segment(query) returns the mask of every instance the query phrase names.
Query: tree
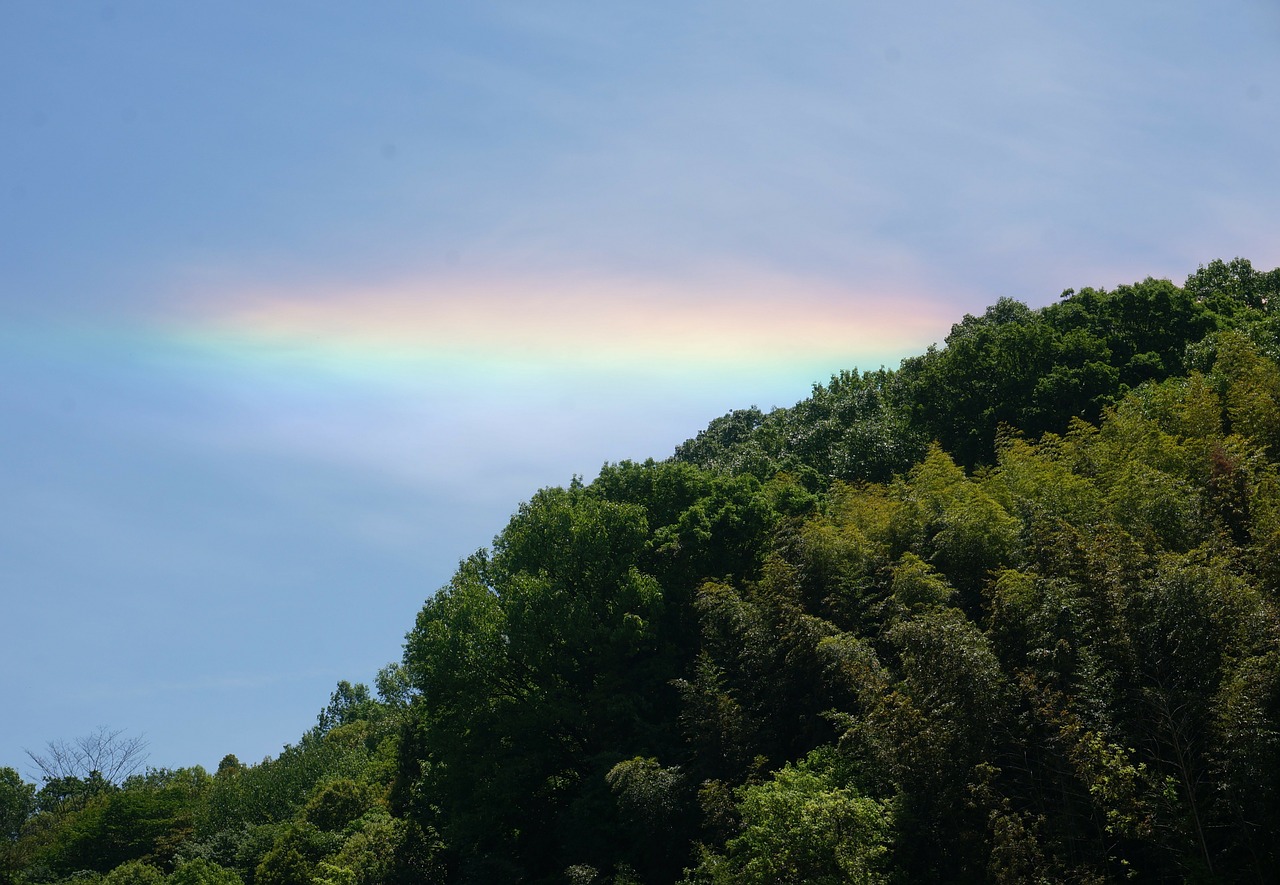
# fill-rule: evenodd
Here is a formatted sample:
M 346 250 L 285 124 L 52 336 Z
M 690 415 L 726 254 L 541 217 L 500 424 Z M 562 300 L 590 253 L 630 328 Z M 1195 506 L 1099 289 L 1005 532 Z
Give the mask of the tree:
M 359 817 L 375 804 L 372 792 L 369 788 L 349 778 L 338 778 L 328 782 L 313 792 L 303 811 L 303 817 L 321 830 L 332 831 L 340 830 Z
M 103 885 L 164 885 L 165 877 L 163 873 L 153 865 L 140 861 L 131 861 L 115 868 L 108 873 L 103 880 Z
M 238 874 L 204 858 L 195 858 L 179 865 L 168 879 L 169 885 L 243 885 L 243 881 Z
M 1189 275 L 1185 283 L 1185 289 L 1201 301 L 1225 298 L 1260 311 L 1274 310 L 1274 302 L 1280 295 L 1280 269 L 1264 272 L 1255 271 L 1248 260 L 1238 257 L 1227 263 L 1219 259 L 1212 260 L 1208 266 L 1200 266 L 1195 273 Z
M 914 548 L 961 593 L 961 605 L 976 611 L 979 592 L 993 571 L 1010 563 L 1017 552 L 1019 524 L 979 484 L 970 480 L 945 452 L 935 446 L 904 482 L 897 486 L 903 504 L 894 530 L 901 549 Z
M 813 752 L 798 765 L 787 764 L 768 781 L 738 790 L 742 832 L 727 843 L 724 855 L 708 853 L 689 881 L 722 885 L 733 883 L 816 883 L 822 885 L 887 881 L 883 868 L 891 829 L 891 805 L 860 795 L 845 783 L 830 749 Z
M 119 787 L 108 786 L 86 796 L 74 796 L 53 807 L 53 813 L 41 822 L 51 833 L 45 859 L 56 870 L 67 872 L 87 869 L 105 872 L 129 861 L 138 860 L 165 866 L 170 864 L 179 846 L 193 834 L 195 809 L 208 789 L 211 778 L 202 768 L 176 770 L 151 770 L 145 775 L 132 777 Z
M 95 730 L 70 742 L 60 739 L 48 742 L 44 753 L 25 751 L 46 782 L 67 778 L 90 779 L 95 772 L 108 783 L 119 784 L 145 766 L 147 742 L 143 736 L 126 736 L 123 729 L 111 729 L 101 725 Z
M 492 557 L 480 553 L 464 564 L 452 583 L 426 604 L 407 642 L 405 663 L 418 695 L 403 746 L 397 804 L 427 830 L 435 824 L 470 876 L 499 878 L 518 870 L 563 870 L 560 856 L 576 850 L 576 844 L 607 845 L 609 838 L 579 838 L 602 821 L 599 814 L 580 812 L 592 788 L 603 794 L 603 775 L 617 760 L 600 755 L 626 744 L 638 723 L 665 713 L 658 705 L 670 676 L 650 671 L 663 609 L 662 587 L 636 567 L 650 537 L 642 507 L 611 502 L 577 484 L 569 489 L 545 489 L 524 505 L 496 541 Z
M 361 720 L 371 720 L 377 718 L 381 706 L 371 697 L 368 687 L 362 683 L 353 684 L 346 680 L 340 680 L 330 698 L 329 704 L 318 715 L 315 730 L 316 735 L 322 735 L 337 727 Z
M 254 885 L 310 885 L 312 877 L 311 866 L 299 850 L 291 842 L 273 848 L 256 868 L 254 876 Z
M 18 839 L 27 821 L 35 809 L 35 785 L 23 781 L 13 768 L 0 768 L 0 882 L 9 882 L 23 865 L 23 856 Z
M 0 841 L 15 839 L 29 816 L 34 810 L 35 786 L 22 780 L 18 772 L 10 767 L 0 768 Z

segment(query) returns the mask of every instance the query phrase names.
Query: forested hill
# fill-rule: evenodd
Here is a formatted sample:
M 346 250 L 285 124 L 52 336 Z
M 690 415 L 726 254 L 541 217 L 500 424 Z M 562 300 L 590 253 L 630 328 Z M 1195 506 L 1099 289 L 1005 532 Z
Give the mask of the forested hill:
M 1083 288 L 1038 311 L 1008 299 L 955 325 L 945 343 L 890 370 L 841 373 L 791 409 L 737 411 L 718 419 L 664 462 L 607 464 L 594 482 L 541 490 L 422 607 L 399 662 L 380 672 L 375 691 L 342 682 L 314 727 L 275 759 L 113 778 L 70 766 L 36 785 L 0 768 L 0 881 L 251 885 L 415 883 L 643 883 L 1273 881 L 1280 866 L 1280 342 L 1280 269 L 1261 274 L 1241 259 L 1202 266 L 1181 285 L 1153 279 L 1109 291 Z
M 1033 439 L 1047 432 L 1064 433 L 1075 417 L 1097 424 L 1104 408 L 1140 384 L 1212 370 L 1212 333 L 1235 327 L 1271 358 L 1278 356 L 1268 303 L 1280 292 L 1280 269 L 1260 274 L 1245 259 L 1227 262 L 1215 261 L 1192 274 L 1181 289 L 1168 281 L 1150 279 L 1109 292 L 1090 288 L 1064 291 L 1060 302 L 1038 310 L 1004 298 L 980 317 L 967 316 L 953 327 L 944 347 L 904 361 L 899 371 L 843 372 L 795 407 L 764 414 L 755 409 L 732 412 L 677 449 L 676 459 L 703 467 L 766 476 L 780 471 L 845 480 L 883 482 L 917 463 L 934 440 L 966 469 L 994 463 L 1001 424 Z

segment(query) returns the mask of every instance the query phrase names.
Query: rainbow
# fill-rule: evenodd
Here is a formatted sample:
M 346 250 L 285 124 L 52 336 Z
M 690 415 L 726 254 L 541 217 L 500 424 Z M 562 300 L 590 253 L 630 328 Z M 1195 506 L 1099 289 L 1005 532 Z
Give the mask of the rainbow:
M 200 297 L 147 322 L 153 334 L 193 353 L 275 369 L 286 367 L 365 377 L 389 377 L 463 367 L 497 372 L 524 371 L 687 376 L 808 371 L 817 381 L 842 368 L 889 366 L 943 337 L 955 309 L 934 299 L 897 293 L 854 293 L 828 284 L 781 279 L 692 284 L 635 280 L 439 279 L 366 287 L 257 290 Z

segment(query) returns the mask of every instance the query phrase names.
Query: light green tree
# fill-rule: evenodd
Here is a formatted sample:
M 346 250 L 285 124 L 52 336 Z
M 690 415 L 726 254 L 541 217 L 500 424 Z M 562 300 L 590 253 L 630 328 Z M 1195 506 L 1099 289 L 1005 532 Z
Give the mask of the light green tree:
M 892 809 L 890 804 L 862 796 L 841 781 L 832 750 L 814 751 L 801 764 L 784 766 L 768 781 L 738 790 L 738 809 L 742 819 L 741 834 L 728 841 L 723 854 L 708 852 L 687 882 L 714 885 L 831 885 L 888 881 L 884 865 L 892 832 Z

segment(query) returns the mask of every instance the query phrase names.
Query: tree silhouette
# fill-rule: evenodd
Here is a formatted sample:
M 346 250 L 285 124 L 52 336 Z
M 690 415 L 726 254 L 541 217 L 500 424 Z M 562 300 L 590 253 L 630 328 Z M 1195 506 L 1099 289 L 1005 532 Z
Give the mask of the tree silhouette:
M 143 736 L 126 736 L 124 730 L 99 726 L 95 731 L 69 742 L 60 738 L 47 743 L 44 753 L 25 751 L 43 779 L 49 781 L 67 778 L 88 779 L 96 771 L 104 781 L 119 784 L 144 766 L 147 758 L 147 743 Z

